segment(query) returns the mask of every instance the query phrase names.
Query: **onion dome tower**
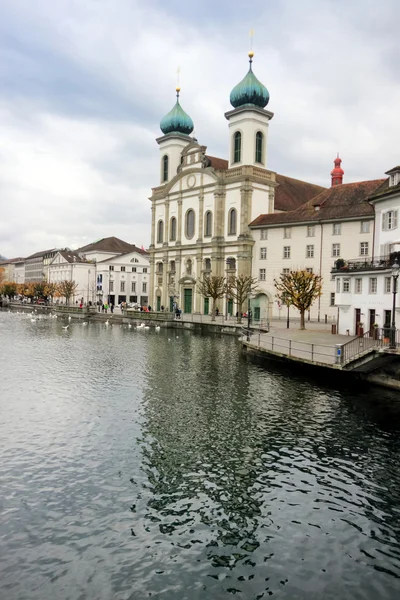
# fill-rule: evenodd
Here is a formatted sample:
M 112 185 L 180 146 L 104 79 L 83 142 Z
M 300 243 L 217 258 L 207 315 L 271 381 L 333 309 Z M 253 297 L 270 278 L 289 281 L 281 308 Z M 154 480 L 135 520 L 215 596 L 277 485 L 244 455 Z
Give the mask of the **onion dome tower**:
M 190 135 L 193 132 L 194 126 L 192 119 L 182 108 L 179 101 L 180 91 L 180 87 L 176 86 L 176 102 L 173 108 L 162 119 L 160 123 L 160 128 L 164 135 L 156 140 L 159 145 L 161 154 L 160 173 L 160 180 L 161 184 L 168 183 L 177 173 L 178 168 L 181 163 L 182 151 L 188 144 L 192 142 Z
M 161 131 L 166 135 L 172 133 L 178 133 L 188 135 L 193 132 L 194 126 L 193 122 L 190 117 L 182 108 L 179 101 L 180 87 L 176 87 L 177 97 L 176 103 L 169 113 L 162 118 L 160 125 Z
M 269 101 L 269 93 L 267 89 L 256 77 L 252 69 L 252 65 L 254 54 L 253 50 L 248 53 L 249 59 L 249 68 L 248 72 L 245 76 L 233 89 L 230 95 L 230 102 L 233 107 L 237 108 L 248 105 L 253 105 L 261 108 L 265 108 Z
M 248 54 L 249 58 L 249 70 L 245 76 L 232 90 L 230 94 L 230 102 L 234 109 L 227 112 L 225 116 L 229 123 L 230 140 L 229 161 L 229 167 L 245 165 L 249 165 L 266 168 L 267 160 L 267 146 L 268 122 L 273 117 L 273 113 L 266 110 L 270 97 L 268 90 L 257 78 L 254 73 L 252 67 L 254 53 L 252 49 Z
M 341 185 L 343 182 L 344 171 L 341 167 L 342 160 L 340 158 L 338 153 L 337 156 L 335 160 L 334 161 L 334 168 L 331 172 L 331 187 L 338 186 L 336 185 Z

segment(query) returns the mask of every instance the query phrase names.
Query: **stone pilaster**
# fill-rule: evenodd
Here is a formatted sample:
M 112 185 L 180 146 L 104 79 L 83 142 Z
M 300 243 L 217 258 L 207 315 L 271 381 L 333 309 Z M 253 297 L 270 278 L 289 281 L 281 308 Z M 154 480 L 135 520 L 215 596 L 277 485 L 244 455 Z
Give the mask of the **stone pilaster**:
M 199 195 L 199 209 L 198 220 L 199 218 L 198 227 L 198 234 L 197 243 L 202 243 L 203 239 L 204 229 L 204 195 L 202 191 L 201 191 Z
M 177 241 L 176 243 L 177 245 L 181 244 L 182 236 L 182 225 L 183 227 L 182 220 L 182 206 L 183 200 L 182 202 L 182 197 L 181 194 L 177 202 L 178 207 L 177 226 Z
M 246 237 L 250 236 L 250 231 L 248 225 L 251 219 L 252 198 L 253 190 L 252 185 L 247 179 L 242 185 L 240 189 L 241 194 L 240 217 L 240 225 L 239 236 L 243 236 Z
M 155 228 L 156 230 L 155 217 L 156 207 L 154 202 L 152 203 L 151 212 L 152 217 L 151 226 L 151 247 L 153 247 L 154 249 L 155 243 Z
M 164 234 L 164 246 L 168 246 L 169 240 L 169 200 L 167 197 L 164 204 L 165 208 L 165 213 Z

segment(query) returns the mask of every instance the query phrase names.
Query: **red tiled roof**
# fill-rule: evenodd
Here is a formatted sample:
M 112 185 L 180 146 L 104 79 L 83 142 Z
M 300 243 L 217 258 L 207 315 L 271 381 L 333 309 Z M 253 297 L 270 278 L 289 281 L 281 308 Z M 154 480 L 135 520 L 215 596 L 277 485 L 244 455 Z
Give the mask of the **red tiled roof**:
M 377 188 L 371 196 L 370 200 L 372 201 L 377 200 L 388 197 L 394 194 L 398 194 L 400 191 L 400 183 L 393 186 L 389 186 L 389 177 L 382 183 L 382 185 Z
M 227 160 L 216 157 L 206 155 L 206 157 L 209 161 L 210 163 L 209 167 L 210 166 L 217 170 L 227 170 L 228 168 L 229 163 Z
M 250 227 L 306 222 L 321 221 L 337 219 L 364 217 L 373 216 L 374 212 L 372 207 L 367 201 L 371 194 L 385 181 L 385 179 L 374 180 L 338 185 L 323 191 L 304 205 L 297 209 L 286 213 L 264 214 L 257 217 L 250 225 Z M 316 211 L 316 206 L 321 207 Z
M 275 191 L 275 197 L 274 208 L 278 211 L 291 211 L 300 207 L 326 189 L 324 187 L 303 181 L 291 178 L 277 173 L 276 178 L 278 185 Z

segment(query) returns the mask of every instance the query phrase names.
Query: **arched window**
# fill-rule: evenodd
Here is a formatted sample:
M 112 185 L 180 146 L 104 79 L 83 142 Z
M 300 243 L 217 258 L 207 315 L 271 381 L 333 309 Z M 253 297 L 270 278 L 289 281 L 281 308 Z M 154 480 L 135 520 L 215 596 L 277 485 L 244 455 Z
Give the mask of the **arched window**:
M 164 273 L 163 272 L 163 264 L 162 262 L 158 262 L 157 265 L 157 272 L 160 274 Z
M 193 209 L 189 209 L 186 214 L 186 235 L 187 239 L 189 239 L 193 238 L 195 231 L 195 214 Z
M 171 261 L 170 262 L 170 271 L 171 273 L 175 273 L 176 269 L 175 261 L 173 260 Z
M 204 263 L 205 265 L 205 267 L 204 267 L 206 271 L 211 271 L 211 260 L 210 258 L 206 258 Z
M 229 211 L 228 216 L 228 235 L 235 235 L 237 230 L 237 213 L 236 209 L 233 208 Z
M 176 218 L 174 217 L 172 217 L 170 221 L 170 241 L 176 241 Z
M 189 275 L 193 274 L 192 273 L 192 263 L 191 259 L 188 259 L 186 265 L 186 273 Z
M 212 235 L 212 212 L 208 210 L 205 214 L 204 234 L 205 237 L 211 237 Z
M 169 157 L 166 155 L 164 155 L 162 161 L 162 167 L 163 177 L 162 181 L 164 182 L 168 181 L 169 172 L 168 174 L 169 168 Z
M 233 163 L 237 163 L 241 161 L 241 137 L 242 137 L 240 132 L 236 132 L 234 135 L 234 142 Z
M 256 134 L 256 138 L 255 157 L 255 162 L 258 163 L 262 163 L 263 161 L 263 137 L 264 137 L 262 132 L 258 131 Z
M 164 229 L 164 225 L 162 220 L 159 220 L 157 226 L 157 243 L 163 243 L 163 237 Z

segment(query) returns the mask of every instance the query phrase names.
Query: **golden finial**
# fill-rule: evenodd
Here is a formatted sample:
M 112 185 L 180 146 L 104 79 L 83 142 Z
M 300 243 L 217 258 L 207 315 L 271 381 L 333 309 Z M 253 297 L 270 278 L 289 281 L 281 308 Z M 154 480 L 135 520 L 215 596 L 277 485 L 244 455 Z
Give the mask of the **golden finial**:
M 249 31 L 250 43 L 250 50 L 248 54 L 248 55 L 251 61 L 254 55 L 253 46 L 254 29 L 252 29 Z
M 181 89 L 179 84 L 180 74 L 180 68 L 178 65 L 177 72 L 177 83 L 176 90 L 178 97 Z

